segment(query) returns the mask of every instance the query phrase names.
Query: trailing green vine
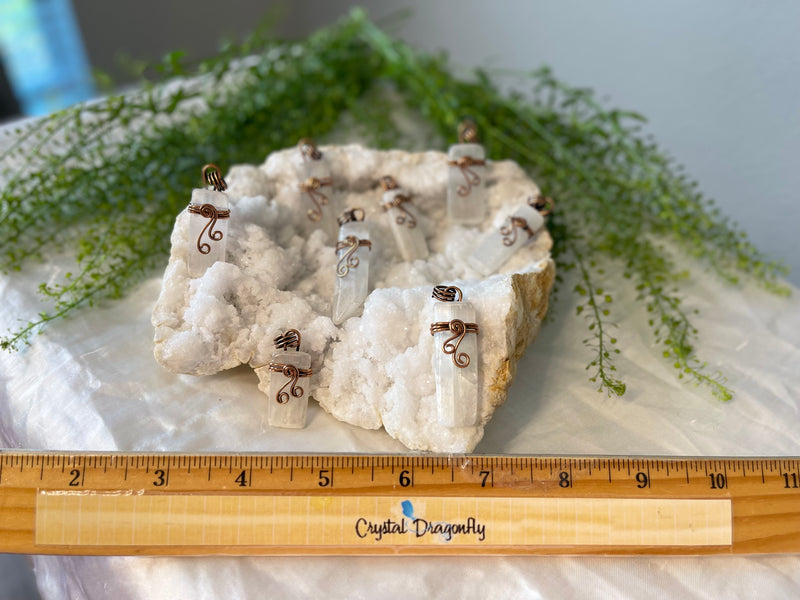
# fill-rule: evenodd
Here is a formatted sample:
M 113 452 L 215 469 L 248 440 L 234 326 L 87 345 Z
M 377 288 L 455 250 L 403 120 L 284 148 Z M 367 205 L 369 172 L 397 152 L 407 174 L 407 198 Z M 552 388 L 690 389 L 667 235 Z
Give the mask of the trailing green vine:
M 546 68 L 527 73 L 495 73 L 494 77 L 512 77 L 526 89 L 502 95 L 488 74 L 479 71 L 467 80 L 453 76 L 444 58 L 421 54 L 388 36 L 357 10 L 345 21 L 317 32 L 302 42 L 279 42 L 259 31 L 239 45 L 228 45 L 219 56 L 189 68 L 178 53 L 169 54 L 159 68 L 160 79 L 136 92 L 69 109 L 10 132 L 2 155 L 4 188 L 0 197 L 0 270 L 20 270 L 27 262 L 67 248 L 75 249 L 78 259 L 76 273 L 40 289 L 52 306 L 0 340 L 2 349 L 19 349 L 45 324 L 101 299 L 119 297 L 166 260 L 171 226 L 197 179 L 198 166 L 213 160 L 221 165 L 261 161 L 270 151 L 291 145 L 305 135 L 323 136 L 347 115 L 380 147 L 396 146 L 398 135 L 384 91 L 388 85 L 443 139 L 452 139 L 457 123 L 467 114 L 477 121 L 490 157 L 516 159 L 559 203 L 549 225 L 559 272 L 576 278 L 577 312 L 588 320 L 591 380 L 608 393 L 621 395 L 626 390 L 612 361 L 618 352 L 611 312 L 612 296 L 597 279 L 604 274 L 598 263 L 619 263 L 648 309 L 649 322 L 665 354 L 684 377 L 709 387 L 722 400 L 732 396 L 719 374 L 709 374 L 693 352 L 696 332 L 675 288 L 681 274 L 657 241 L 666 238 L 690 255 L 706 261 L 724 280 L 735 284 L 743 273 L 775 293 L 788 293 L 779 280 L 784 267 L 763 257 L 718 211 L 676 164 L 639 131 L 643 119 L 634 113 L 604 108 L 588 90 L 567 87 Z

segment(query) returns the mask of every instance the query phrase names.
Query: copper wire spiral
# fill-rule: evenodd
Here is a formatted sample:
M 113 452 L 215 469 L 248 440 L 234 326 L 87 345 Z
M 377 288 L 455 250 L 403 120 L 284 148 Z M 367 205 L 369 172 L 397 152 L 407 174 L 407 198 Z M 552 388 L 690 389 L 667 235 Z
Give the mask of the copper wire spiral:
M 192 214 L 197 214 L 207 219 L 206 224 L 197 239 L 196 247 L 201 254 L 206 255 L 210 253 L 211 247 L 208 242 L 201 242 L 203 237 L 208 231 L 208 238 L 212 241 L 219 241 L 223 239 L 223 233 L 217 229 L 215 232 L 214 227 L 218 219 L 226 219 L 230 217 L 230 209 L 218 210 L 214 205 L 210 204 L 196 205 L 198 204 L 189 204 L 187 211 Z
M 479 185 L 481 181 L 480 176 L 471 168 L 474 166 L 484 166 L 487 162 L 483 159 L 476 159 L 469 156 L 465 156 L 455 160 L 448 160 L 447 165 L 459 168 L 465 180 L 466 184 L 459 185 L 456 190 L 459 196 L 465 197 L 469 195 L 473 186 Z
M 282 405 L 287 403 L 291 397 L 299 398 L 303 396 L 304 390 L 301 386 L 297 385 L 298 379 L 302 377 L 310 377 L 313 373 L 313 369 L 300 369 L 294 365 L 274 362 L 269 362 L 269 371 L 282 374 L 289 379 L 277 392 L 275 398 L 276 402 Z M 289 391 L 284 391 L 288 385 L 290 387 Z
M 396 194 L 392 200 L 383 204 L 382 206 L 384 211 L 387 211 L 392 208 L 398 209 L 399 213 L 396 217 L 395 220 L 398 225 L 404 225 L 410 229 L 416 228 L 417 222 L 415 217 L 403 204 L 411 204 L 413 200 L 409 197 L 402 194 Z
M 357 268 L 360 263 L 359 257 L 354 256 L 359 247 L 366 247 L 371 251 L 372 246 L 371 241 L 364 239 L 360 239 L 355 236 L 349 236 L 337 242 L 336 249 L 337 253 L 343 250 L 347 250 L 340 257 L 337 264 L 337 277 L 344 277 L 348 274 L 350 269 Z
M 219 167 L 213 164 L 206 164 L 202 170 L 202 176 L 207 185 L 211 185 L 216 191 L 221 192 L 225 191 L 227 189 L 227 185 L 224 179 L 222 178 Z
M 459 302 L 462 300 L 463 296 L 461 289 L 455 286 L 444 286 L 440 285 L 433 288 L 432 297 L 437 300 L 444 302 L 451 302 L 455 301 Z
M 454 319 L 448 322 L 436 322 L 431 324 L 430 328 L 431 336 L 439 332 L 448 331 L 453 334 L 444 341 L 442 348 L 443 352 L 452 356 L 453 363 L 459 368 L 465 368 L 470 364 L 471 360 L 469 356 L 466 352 L 459 352 L 459 347 L 467 333 L 473 333 L 477 335 L 479 332 L 479 326 L 475 323 L 466 323 L 459 319 Z
M 528 238 L 533 237 L 534 232 L 529 225 L 526 219 L 512 215 L 509 219 L 509 224 L 500 227 L 500 232 L 503 236 L 503 244 L 506 246 L 513 246 L 517 239 L 517 230 L 522 229 L 528 234 Z
M 299 188 L 308 195 L 314 205 L 314 208 L 307 210 L 308 219 L 314 222 L 321 220 L 322 216 L 322 206 L 328 205 L 328 197 L 318 189 L 324 186 L 332 186 L 333 181 L 331 177 L 323 178 L 310 177 L 304 182 L 297 184 Z

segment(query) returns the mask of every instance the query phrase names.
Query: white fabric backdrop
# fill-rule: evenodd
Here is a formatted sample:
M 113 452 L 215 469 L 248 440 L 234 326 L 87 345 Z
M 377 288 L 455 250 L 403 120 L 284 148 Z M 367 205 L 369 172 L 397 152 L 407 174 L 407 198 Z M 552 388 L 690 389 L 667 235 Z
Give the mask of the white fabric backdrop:
M 575 315 L 567 281 L 553 319 L 526 353 L 507 403 L 498 410 L 477 453 L 724 455 L 799 455 L 800 434 L 800 298 L 780 299 L 754 289 L 726 288 L 695 268 L 696 278 L 687 289 L 686 307 L 701 309 L 696 321 L 702 336 L 698 351 L 711 367 L 722 369 L 737 393 L 733 401 L 721 404 L 704 389 L 681 383 L 653 343 L 642 308 L 633 302 L 633 292 L 618 291 L 613 313 L 620 319 L 618 368 L 628 383 L 628 393 L 620 399 L 596 393 L 584 368 L 591 357 L 580 341 L 588 335 L 585 322 Z M 123 300 L 85 311 L 47 330 L 20 354 L 0 354 L 0 381 L 5 400 L 0 406 L 0 440 L 5 446 L 31 449 L 153 451 L 404 452 L 404 448 L 381 431 L 365 431 L 336 421 L 312 404 L 306 430 L 271 430 L 266 424 L 266 407 L 255 376 L 247 367 L 201 379 L 168 373 L 153 360 L 150 315 L 161 281 L 154 276 Z M 585 597 L 796 597 L 800 586 L 800 555 L 756 557 L 648 558 L 536 557 L 394 558 L 380 557 L 249 558 L 35 557 L 37 582 L 44 598 L 92 598 L 139 599 L 282 597 L 389 598 Z M 6 329 L 39 309 L 35 283 L 54 276 L 68 266 L 55 259 L 24 274 L 0 278 L 1 328 Z M 608 289 L 622 288 L 622 279 L 607 282 Z

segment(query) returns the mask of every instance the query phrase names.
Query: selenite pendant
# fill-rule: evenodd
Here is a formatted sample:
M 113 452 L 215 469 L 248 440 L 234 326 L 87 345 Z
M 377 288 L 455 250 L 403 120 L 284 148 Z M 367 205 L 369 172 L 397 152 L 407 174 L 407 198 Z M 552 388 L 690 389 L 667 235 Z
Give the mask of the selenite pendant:
M 541 212 L 535 208 L 532 199 L 530 203 L 517 208 L 512 215 L 507 218 L 503 225 L 487 234 L 468 259 L 469 264 L 484 276 L 494 273 L 515 253 L 532 239 L 537 231 L 544 225 L 544 218 Z
M 278 350 L 273 353 L 269 366 L 270 376 L 268 411 L 268 422 L 270 426 L 286 428 L 305 428 L 308 403 L 308 383 L 300 383 L 301 378 L 307 378 L 312 375 L 310 354 L 299 351 L 300 334 L 296 329 L 291 329 L 275 338 L 275 346 Z
M 407 195 L 403 189 L 398 187 L 393 177 L 385 175 L 381 180 L 381 184 L 384 190 L 382 201 L 382 206 L 389 219 L 389 225 L 401 254 L 406 261 L 426 259 L 429 254 L 424 234 L 419 227 L 411 198 Z
M 216 166 L 207 164 L 202 171 L 205 181 L 213 186 L 215 190 L 199 189 L 193 190 L 191 200 L 187 210 L 189 214 L 188 270 L 190 277 L 201 277 L 208 268 L 218 261 L 224 262 L 226 258 L 226 239 L 230 214 L 228 199 L 224 191 L 227 187 Z
M 477 423 L 479 394 L 478 379 L 478 326 L 475 322 L 476 315 L 474 307 L 467 302 L 462 302 L 462 293 L 459 288 L 452 286 L 435 286 L 433 296 L 437 301 L 434 306 L 434 320 L 430 329 L 434 339 L 433 366 L 435 379 L 438 421 L 441 425 L 452 428 L 473 426 Z
M 336 248 L 338 259 L 336 270 L 332 315 L 333 324 L 339 325 L 347 319 L 360 313 L 368 293 L 369 265 L 371 246 L 368 226 L 363 222 L 364 210 L 356 208 L 344 212 L 339 218 L 339 238 Z
M 477 127 L 473 121 L 463 121 L 459 127 L 459 143 L 449 147 L 448 158 L 447 217 L 452 223 L 474 225 L 480 224 L 484 221 L 488 199 L 488 191 L 485 186 L 485 150 L 482 145 L 473 142 L 477 139 Z
M 329 163 L 309 138 L 302 138 L 298 144 L 303 161 L 294 164 L 298 179 L 298 188 L 304 206 L 308 206 L 306 213 L 308 220 L 322 228 L 332 239 L 337 235 L 338 229 L 336 218 L 338 212 L 337 207 L 333 206 L 332 191 L 333 182 Z

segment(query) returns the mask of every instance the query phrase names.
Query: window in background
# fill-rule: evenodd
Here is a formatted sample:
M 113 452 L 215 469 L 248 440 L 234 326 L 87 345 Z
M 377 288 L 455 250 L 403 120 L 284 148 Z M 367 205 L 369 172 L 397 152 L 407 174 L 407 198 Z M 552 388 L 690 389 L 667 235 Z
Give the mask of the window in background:
M 7 76 L 22 112 L 28 115 L 43 115 L 92 97 L 95 92 L 80 33 L 75 20 L 70 0 L 0 0 L 0 51 Z

